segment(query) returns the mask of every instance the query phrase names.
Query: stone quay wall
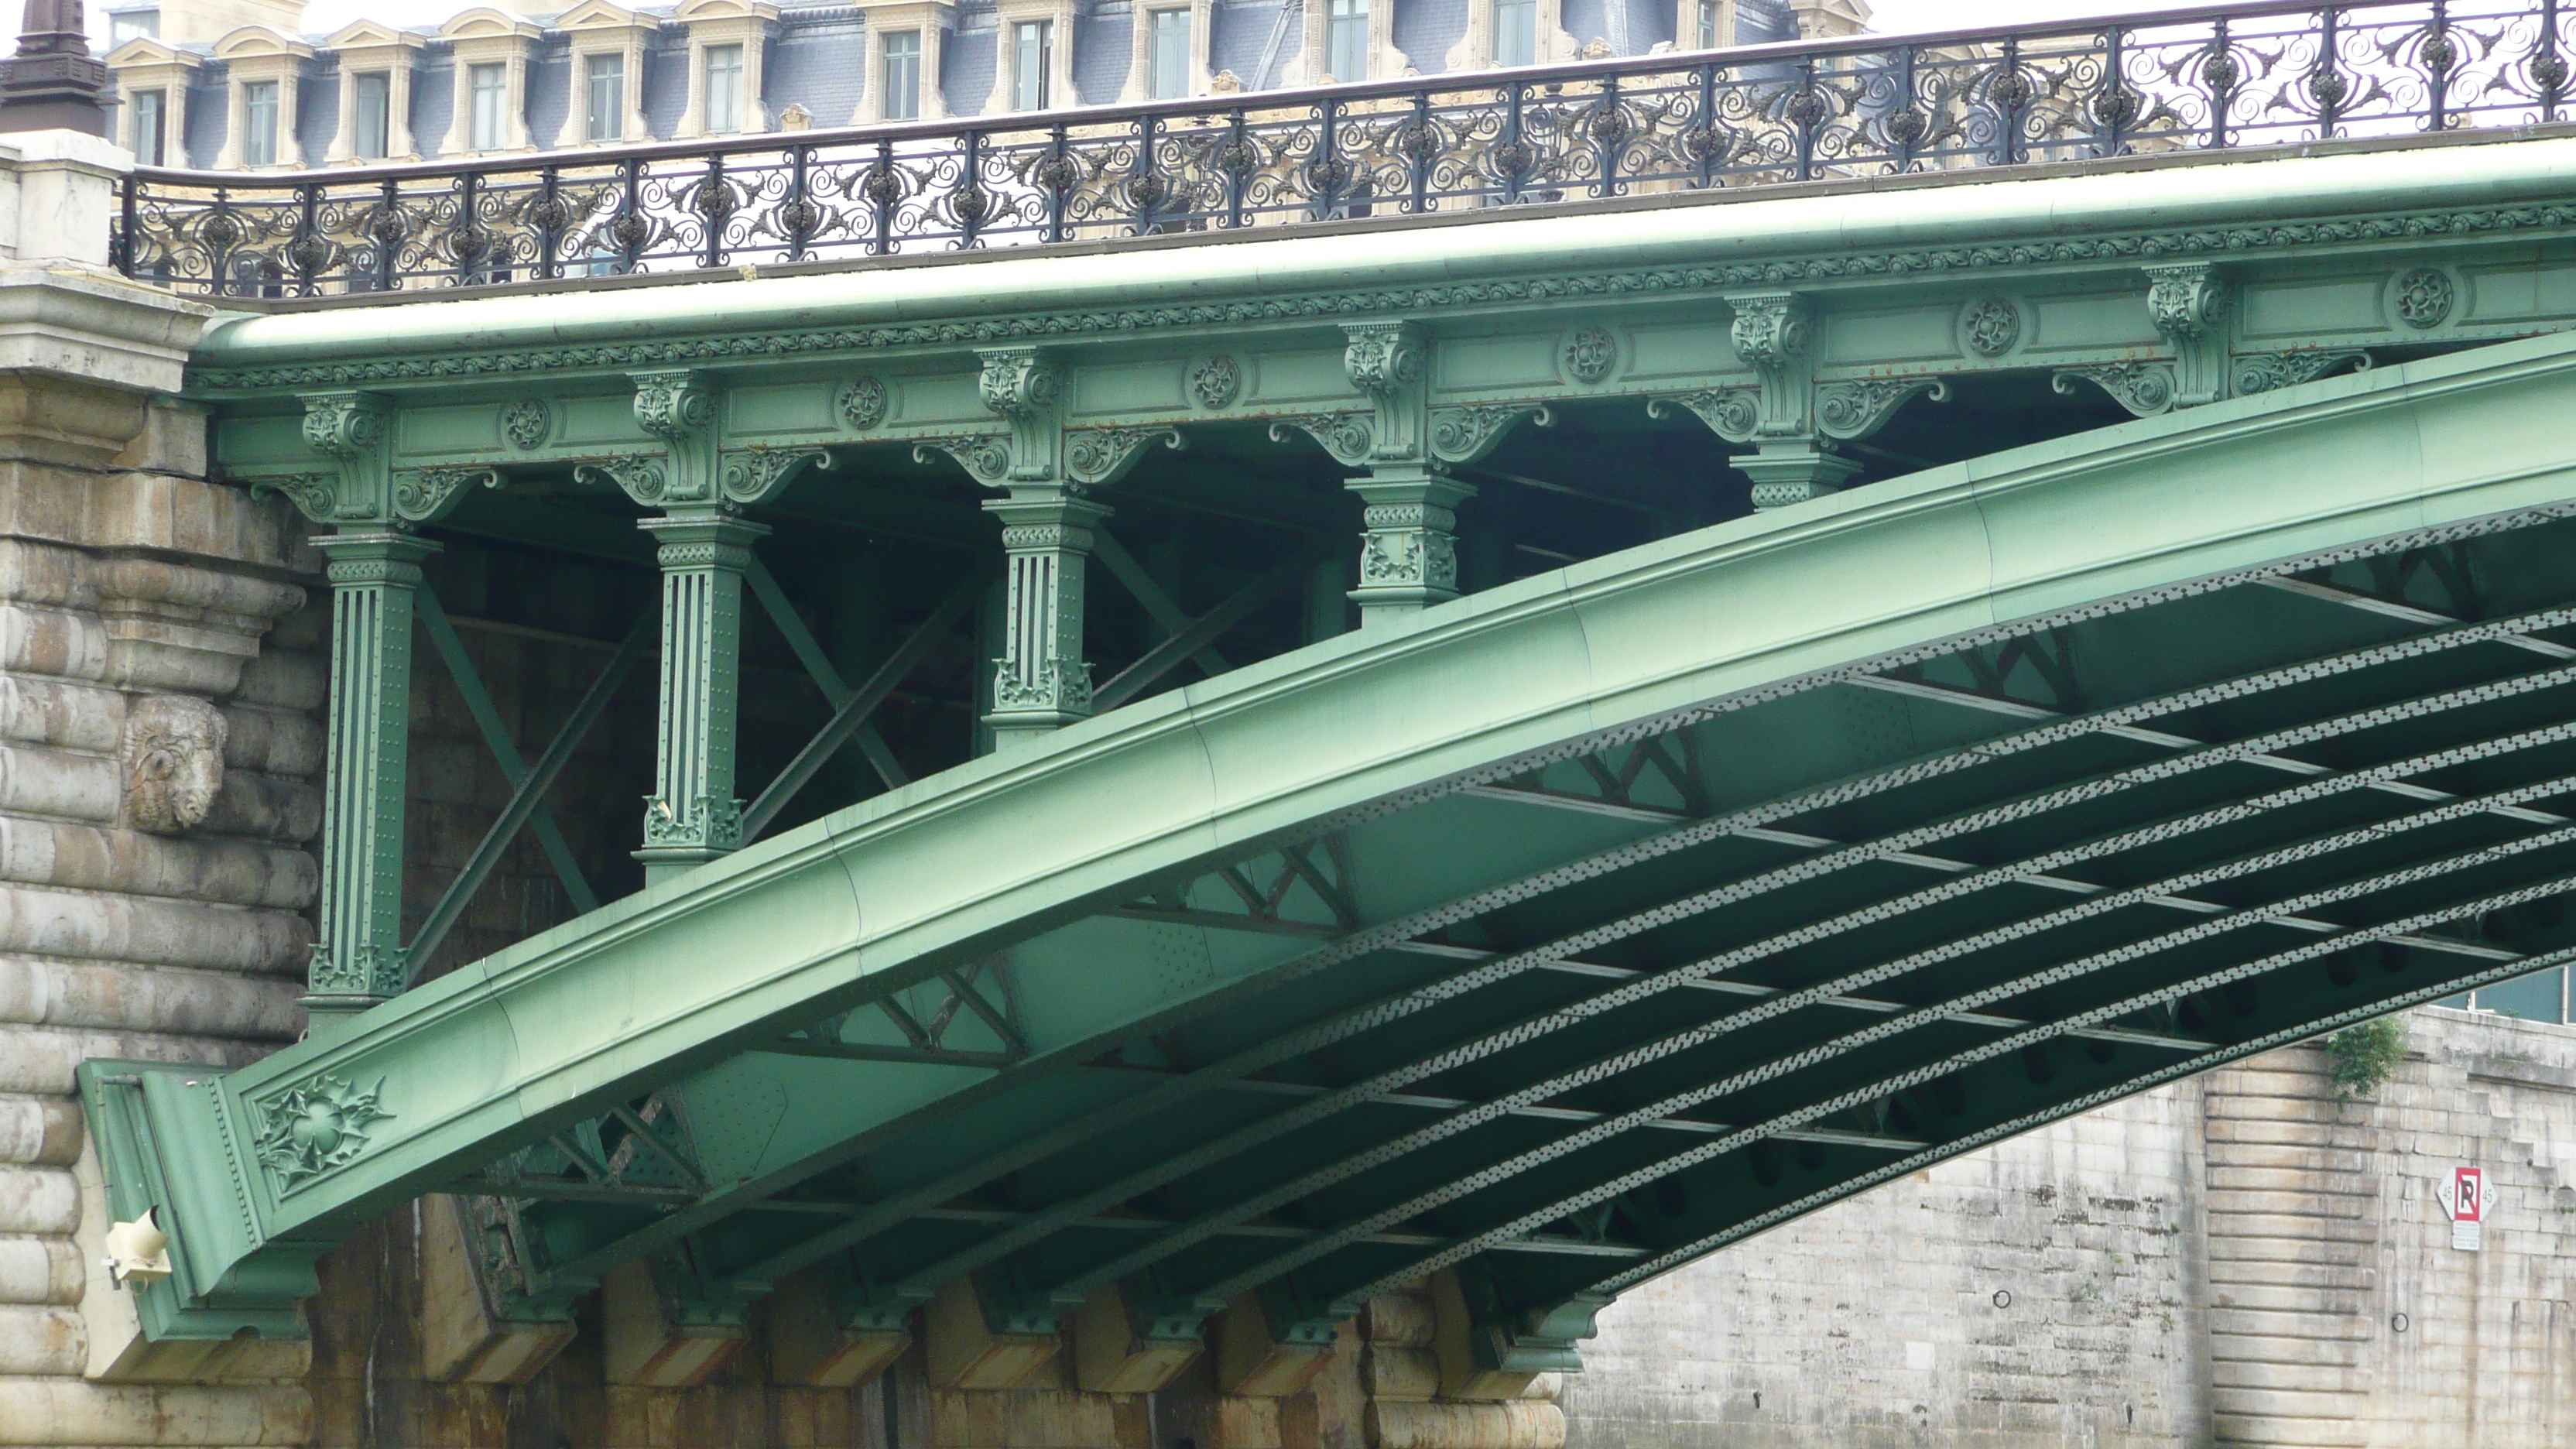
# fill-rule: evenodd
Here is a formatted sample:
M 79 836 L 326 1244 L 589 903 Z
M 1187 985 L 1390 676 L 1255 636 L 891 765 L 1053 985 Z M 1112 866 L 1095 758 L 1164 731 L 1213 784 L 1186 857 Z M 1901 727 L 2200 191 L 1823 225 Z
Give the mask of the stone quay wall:
M 2208 1444 L 2286 1449 L 2537 1449 L 2576 1441 L 2576 1029 L 2430 1008 L 2409 1014 L 2407 1059 L 2370 1100 L 2338 1101 L 2322 1050 L 2288 1049 L 2140 1096 L 1935 1167 L 1726 1250 L 1630 1294 L 1607 1311 L 1563 1397 L 1571 1449 L 2195 1449 Z M 2455 1165 L 2484 1168 L 2495 1200 L 2478 1251 L 2455 1249 L 2443 1196 Z

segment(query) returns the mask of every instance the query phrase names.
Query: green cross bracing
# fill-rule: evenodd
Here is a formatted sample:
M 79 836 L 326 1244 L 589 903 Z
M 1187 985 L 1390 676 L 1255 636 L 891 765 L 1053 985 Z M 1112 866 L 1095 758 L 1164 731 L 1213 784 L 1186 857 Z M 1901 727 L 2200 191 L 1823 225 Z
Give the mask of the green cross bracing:
M 2576 266 L 2550 187 L 2576 143 L 2549 141 L 2267 162 L 1987 185 L 1976 207 L 1890 192 L 1868 255 L 1830 196 L 1639 211 L 1611 238 L 1543 218 L 1125 254 L 1012 260 L 588 296 L 324 310 L 234 323 L 198 357 L 224 468 L 337 528 L 332 812 L 314 1037 L 238 1072 L 94 1061 L 82 1076 L 117 1217 L 159 1209 L 179 1271 L 139 1300 L 156 1337 L 292 1330 L 318 1254 L 357 1223 L 430 1190 L 477 1197 L 487 1287 L 505 1318 L 560 1319 L 613 1268 L 646 1260 L 676 1322 L 730 1323 L 790 1274 L 820 1275 L 846 1328 L 883 1329 L 963 1281 L 995 1333 L 1041 1334 L 1112 1293 L 1148 1341 L 1192 1341 L 1220 1307 L 1258 1303 L 1279 1343 L 1319 1344 L 1374 1291 L 1453 1268 L 1491 1369 L 1571 1367 L 1592 1311 L 1638 1281 L 1871 1184 L 2179 1074 L 2575 957 L 2576 445 L 2554 421 L 2576 380 L 2576 339 L 2557 334 Z M 519 607 L 493 580 L 589 568 L 608 583 L 581 699 L 549 742 L 494 740 L 514 796 L 444 900 L 401 936 L 400 720 L 411 600 L 469 701 L 485 697 L 452 637 L 469 558 L 488 613 Z M 661 701 L 636 862 L 582 857 L 543 804 L 575 742 L 649 678 Z M 431 959 L 496 852 L 521 829 L 608 904 L 470 963 Z M 1974 277 L 1885 262 L 1959 245 Z

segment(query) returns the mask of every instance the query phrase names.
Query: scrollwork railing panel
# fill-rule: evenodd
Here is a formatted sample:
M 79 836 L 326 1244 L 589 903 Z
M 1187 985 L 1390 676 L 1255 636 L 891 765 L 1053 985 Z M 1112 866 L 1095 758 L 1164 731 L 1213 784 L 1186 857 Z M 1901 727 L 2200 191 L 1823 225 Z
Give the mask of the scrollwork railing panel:
M 2334 6 L 2261 4 L 1914 37 L 1866 37 L 1186 101 L 396 167 L 279 174 L 137 171 L 127 179 L 113 255 L 128 274 L 204 294 L 296 298 L 1196 234 L 1722 188 L 2530 125 L 2570 119 L 2570 45 L 2560 0 L 2415 0 Z

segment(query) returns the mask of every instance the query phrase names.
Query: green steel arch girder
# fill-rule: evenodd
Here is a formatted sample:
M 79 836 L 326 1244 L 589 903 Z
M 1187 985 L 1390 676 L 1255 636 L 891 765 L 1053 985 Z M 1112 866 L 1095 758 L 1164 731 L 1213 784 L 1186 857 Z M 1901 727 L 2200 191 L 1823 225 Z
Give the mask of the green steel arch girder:
M 317 1255 L 362 1220 L 428 1190 L 477 1190 L 514 1203 L 520 1312 L 554 1314 L 616 1263 L 655 1253 L 717 1318 L 803 1267 L 841 1274 L 855 1315 L 891 1316 L 971 1272 L 999 1329 L 1036 1330 L 1113 1284 L 1169 1335 L 1252 1289 L 1289 1333 L 1310 1332 L 1386 1285 L 1455 1264 L 1513 1366 L 1563 1365 L 1592 1305 L 1656 1272 L 1890 1176 L 2179 1074 L 2576 953 L 2557 895 L 2576 886 L 2576 650 L 2551 637 L 2576 618 L 2576 442 L 2552 422 L 2576 381 L 2576 342 L 2537 338 L 2288 389 L 2007 452 L 1580 564 L 1174 691 L 852 807 L 608 906 L 377 1007 L 341 1033 L 231 1073 L 93 1061 L 82 1077 L 118 1217 L 158 1207 L 180 1271 L 141 1295 L 156 1336 L 291 1330 Z

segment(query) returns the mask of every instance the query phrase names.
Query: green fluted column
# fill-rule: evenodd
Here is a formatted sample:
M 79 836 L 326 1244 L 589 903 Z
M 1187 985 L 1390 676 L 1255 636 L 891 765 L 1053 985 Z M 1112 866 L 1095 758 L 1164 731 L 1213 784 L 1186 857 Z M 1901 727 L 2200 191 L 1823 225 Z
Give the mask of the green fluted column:
M 741 844 L 741 801 L 735 794 L 735 762 L 739 693 L 743 579 L 753 559 L 752 545 L 769 529 L 714 508 L 677 510 L 638 524 L 656 537 L 663 584 L 659 738 L 655 792 L 646 802 L 641 859 L 649 885 L 729 852 Z
M 340 1021 L 404 990 L 407 980 L 401 926 L 411 649 L 415 597 L 424 580 L 420 562 L 439 549 L 435 543 L 389 531 L 347 531 L 315 540 L 327 557 L 333 612 L 319 940 L 310 963 L 307 1006 L 315 1035 L 327 1034 Z
M 983 506 L 1001 519 L 1008 569 L 1003 654 L 996 662 L 991 711 L 986 717 L 998 752 L 1018 748 L 1091 714 L 1091 668 L 1084 658 L 1085 581 L 1094 525 L 1112 515 L 1110 509 L 1085 498 L 1079 486 L 1013 487 L 1011 498 L 987 501 Z

